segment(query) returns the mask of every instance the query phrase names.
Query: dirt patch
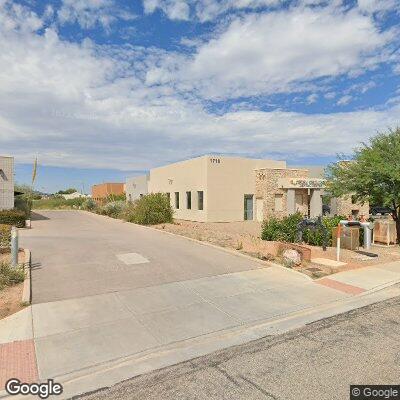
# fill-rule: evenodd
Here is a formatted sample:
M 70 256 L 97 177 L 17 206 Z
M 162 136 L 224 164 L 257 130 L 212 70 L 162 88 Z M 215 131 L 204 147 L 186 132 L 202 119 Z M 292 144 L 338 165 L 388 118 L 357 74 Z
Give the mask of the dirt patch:
M 279 253 L 280 244 L 278 242 L 266 241 L 261 240 L 260 236 L 261 232 L 261 223 L 254 221 L 247 221 L 223 223 L 207 223 L 177 220 L 172 224 L 160 224 L 153 227 L 176 234 L 211 243 L 218 246 L 234 249 L 248 255 L 258 258 L 282 263 Z M 353 251 L 342 249 L 341 251 L 340 260 L 347 264 L 339 267 L 330 267 L 312 263 L 313 262 L 303 262 L 301 266 L 295 269 L 314 278 L 317 278 L 341 271 L 369 266 L 396 261 L 400 261 L 400 247 L 372 246 L 370 252 L 378 254 L 378 257 L 372 258 L 361 255 Z M 332 260 L 336 260 L 336 248 L 330 247 L 325 252 L 321 247 L 305 245 L 311 250 L 311 258 L 327 258 Z
M 0 291 L 0 319 L 4 318 L 23 309 L 26 306 L 21 303 L 23 288 L 23 282 L 14 286 L 6 288 Z
M 27 305 L 21 304 L 24 283 L 23 282 L 16 285 L 9 287 L 7 287 L 0 291 L 0 319 L 4 318 L 23 309 Z M 11 258 L 11 253 L 0 254 L 0 262 L 5 261 L 10 262 Z M 19 251 L 19 263 L 24 263 L 24 259 L 25 255 L 23 251 Z

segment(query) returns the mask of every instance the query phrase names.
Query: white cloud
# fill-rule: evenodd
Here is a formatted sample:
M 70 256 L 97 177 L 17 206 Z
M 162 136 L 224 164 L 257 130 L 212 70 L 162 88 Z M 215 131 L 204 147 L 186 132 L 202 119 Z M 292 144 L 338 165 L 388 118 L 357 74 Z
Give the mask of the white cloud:
M 350 95 L 346 95 L 342 96 L 337 102 L 337 105 L 339 105 L 341 106 L 349 104 L 353 99 L 354 98 Z
M 113 0 L 63 0 L 61 8 L 57 12 L 58 19 L 61 24 L 70 23 L 77 23 L 84 29 L 89 29 L 99 25 L 106 29 L 109 30 L 112 23 L 119 19 L 129 20 L 135 18 L 133 14 L 122 10 L 116 7 Z
M 339 8 L 346 5 L 346 0 L 291 0 L 287 1 L 283 0 L 143 0 L 143 4 L 145 13 L 152 13 L 158 9 L 165 13 L 168 18 L 175 20 L 182 20 L 195 19 L 201 22 L 213 21 L 222 15 L 227 13 L 256 10 L 273 10 L 283 5 L 294 7 L 316 7 L 328 5 L 333 8 Z M 357 3 L 358 10 L 367 14 L 374 14 L 379 16 L 386 12 L 393 10 L 400 10 L 400 5 L 398 0 L 358 0 Z
M 319 97 L 317 93 L 313 93 L 308 96 L 307 96 L 306 100 L 307 104 L 310 104 L 308 105 L 315 103 L 318 99 Z
M 187 65 L 183 75 L 187 80 L 192 82 L 205 98 L 220 99 L 267 93 L 294 91 L 303 86 L 306 82 L 319 78 L 336 76 L 348 73 L 359 74 L 389 57 L 384 48 L 393 40 L 393 33 L 378 30 L 372 17 L 360 14 L 357 9 L 339 13 L 336 9 L 326 8 L 310 9 L 303 8 L 260 14 L 252 14 L 234 20 L 225 31 L 208 42 L 198 47 L 197 52 Z
M 358 0 L 358 6 L 361 11 L 369 13 L 380 13 L 392 10 L 398 10 L 400 9 L 400 5 L 398 1 L 399 0 Z
M 188 20 L 190 15 L 190 7 L 187 1 L 183 0 L 144 0 L 143 2 L 144 10 L 146 14 L 152 13 L 158 9 L 162 10 L 170 19 L 175 20 Z
M 330 100 L 336 97 L 336 93 L 331 91 L 329 93 L 328 91 L 325 95 L 324 93 L 324 98 Z
M 221 115 L 212 114 L 203 107 L 202 99 L 197 96 L 190 79 L 177 80 L 177 76 L 191 73 L 208 48 L 216 48 L 219 41 L 223 39 L 232 47 L 227 47 L 227 55 L 219 56 L 203 71 L 199 71 L 198 81 L 203 85 L 209 78 L 225 96 L 236 91 L 231 77 L 246 78 L 251 93 L 265 92 L 279 83 L 287 87 L 291 85 L 292 73 L 296 82 L 325 74 L 335 74 L 352 68 L 353 64 L 345 60 L 332 68 L 328 63 L 332 58 L 315 44 L 316 39 L 311 18 L 311 34 L 305 24 L 306 33 L 301 43 L 307 42 L 304 53 L 291 44 L 290 35 L 300 35 L 297 30 L 291 31 L 293 23 L 287 21 L 288 36 L 283 35 L 281 52 L 274 44 L 270 31 L 260 39 L 261 48 L 253 35 L 255 31 L 264 33 L 255 18 L 256 31 L 249 26 L 248 50 L 242 47 L 248 62 L 243 64 L 241 52 L 222 35 L 210 43 L 201 46 L 193 60 L 184 55 L 153 48 L 106 46 L 98 46 L 87 39 L 80 44 L 63 41 L 53 29 L 47 29 L 43 36 L 34 32 L 43 25 L 39 17 L 25 9 L 14 10 L 0 2 L 0 38 L 0 147 L 2 152 L 16 155 L 18 162 L 30 162 L 34 153 L 39 152 L 41 164 L 82 167 L 109 167 L 125 169 L 144 169 L 172 161 L 205 153 L 217 152 L 286 158 L 295 154 L 304 156 L 331 156 L 338 152 L 345 152 L 377 130 L 397 125 L 400 115 L 400 106 L 395 102 L 386 110 L 367 110 L 342 113 L 308 115 L 300 113 L 275 111 L 267 112 L 249 110 L 245 103 Z M 355 55 L 341 43 L 333 44 L 335 38 L 328 35 L 325 44 L 340 60 L 346 56 L 362 64 L 364 58 L 359 55 L 370 49 L 364 45 L 364 35 L 358 32 L 359 25 L 356 15 L 355 33 L 343 25 Z M 364 22 L 365 28 L 373 47 L 385 41 Z M 222 70 L 211 64 L 227 61 L 228 86 L 221 84 Z M 308 61 L 312 50 L 325 61 Z M 248 19 L 236 21 L 240 33 L 245 32 L 242 28 Z M 269 56 L 258 63 L 258 55 L 267 49 Z M 344 17 L 330 20 L 327 16 L 325 21 L 331 27 Z M 274 35 L 283 31 L 271 26 Z M 263 79 L 272 78 L 273 86 Z M 294 44 L 299 45 L 298 39 L 293 37 Z M 254 80 L 246 77 L 254 73 Z M 262 85 L 257 87 L 257 80 L 261 80 Z M 288 51 L 294 51 L 293 59 Z

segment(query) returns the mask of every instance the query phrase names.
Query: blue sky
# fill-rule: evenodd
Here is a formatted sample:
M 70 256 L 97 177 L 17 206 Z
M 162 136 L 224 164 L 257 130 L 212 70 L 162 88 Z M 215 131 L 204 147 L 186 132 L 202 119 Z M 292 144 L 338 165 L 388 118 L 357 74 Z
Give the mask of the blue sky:
M 291 164 L 321 164 L 333 161 L 338 153 L 350 154 L 352 149 L 379 131 L 399 125 L 400 109 L 400 2 L 396 0 L 136 0 L 82 0 L 20 1 L 0 0 L 0 153 L 16 156 L 16 180 L 22 183 L 30 181 L 31 164 L 37 153 L 39 160 L 38 188 L 47 192 L 73 186 L 89 188 L 91 184 L 104 181 L 119 181 L 159 165 L 203 154 L 220 154 L 285 159 Z

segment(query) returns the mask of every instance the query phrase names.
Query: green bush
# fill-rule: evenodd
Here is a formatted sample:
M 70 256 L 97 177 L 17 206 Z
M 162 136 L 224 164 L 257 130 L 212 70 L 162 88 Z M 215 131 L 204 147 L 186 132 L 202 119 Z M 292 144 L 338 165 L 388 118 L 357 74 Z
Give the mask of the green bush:
M 111 202 L 122 201 L 126 201 L 126 194 L 124 193 L 120 194 L 110 194 L 106 197 L 105 201 L 108 203 Z
M 327 239 L 328 237 L 327 245 L 332 247 L 332 229 L 338 226 L 340 220 L 347 219 L 342 216 L 337 216 L 331 217 L 325 216 L 327 217 L 322 217 L 322 221 L 326 228 L 327 232 Z M 322 246 L 323 242 L 323 234 L 322 230 L 318 230 L 314 231 L 310 230 L 306 230 L 303 235 L 303 241 L 311 245 Z
M 97 207 L 97 205 L 95 201 L 91 198 L 87 198 L 82 204 L 82 209 L 89 211 L 94 211 Z
M 24 219 L 28 219 L 30 218 L 31 210 L 31 206 L 32 200 L 31 200 L 27 197 L 23 195 L 21 196 L 16 196 L 15 199 L 14 205 L 15 209 L 17 209 L 24 212 L 26 218 Z
M 301 222 L 303 218 L 300 212 L 281 219 L 272 218 L 263 223 L 261 237 L 263 240 L 274 241 L 280 241 L 292 243 L 296 242 L 297 238 L 297 225 Z M 323 232 L 321 228 L 315 231 L 307 229 L 303 233 L 303 239 L 305 243 L 317 246 L 322 246 L 323 242 Z M 345 219 L 341 216 L 337 216 L 333 217 L 323 217 L 322 222 L 325 226 L 327 230 L 328 246 L 332 246 L 332 228 L 336 227 L 340 220 Z
M 48 199 L 33 200 L 32 208 L 37 210 L 56 209 L 76 209 L 81 208 L 83 203 L 86 201 L 86 197 L 81 197 L 73 199 L 66 200 L 63 196 L 55 196 Z
M 25 277 L 24 267 L 12 267 L 9 263 L 2 261 L 0 264 L 0 290 L 1 290 L 8 286 L 12 286 L 19 283 L 24 281 Z
M 12 226 L 21 227 L 19 228 L 25 227 L 25 223 L 26 217 L 25 212 L 24 212 L 20 210 L 15 209 L 11 210 L 4 210 L 0 211 L 0 224 L 10 225 Z
M 11 239 L 11 226 L 9 225 L 1 224 L 0 227 L 0 249 L 3 248 L 8 248 L 10 247 Z
M 115 218 L 122 218 L 123 214 L 127 207 L 127 203 L 125 201 L 119 200 L 121 201 L 113 201 L 105 204 L 98 209 L 98 213 L 100 214 L 109 216 Z
M 125 212 L 124 218 L 126 221 L 144 225 L 153 225 L 163 223 L 168 223 L 173 221 L 173 212 L 168 195 L 161 193 L 154 193 L 143 196 L 128 206 Z
M 297 225 L 301 222 L 303 218 L 300 213 L 296 213 L 286 217 L 280 219 L 273 217 L 263 223 L 262 230 L 261 238 L 264 240 L 273 241 L 280 241 L 294 243 L 297 237 Z

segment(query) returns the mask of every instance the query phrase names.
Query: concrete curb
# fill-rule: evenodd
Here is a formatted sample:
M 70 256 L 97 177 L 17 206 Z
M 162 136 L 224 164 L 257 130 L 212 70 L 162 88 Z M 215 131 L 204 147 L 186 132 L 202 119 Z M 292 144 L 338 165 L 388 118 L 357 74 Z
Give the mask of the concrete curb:
M 24 249 L 24 258 L 25 256 L 24 263 L 24 268 L 26 271 L 26 276 L 24 282 L 22 297 L 21 302 L 25 304 L 31 304 L 32 296 L 32 292 L 31 287 L 32 289 L 31 278 L 31 251 L 28 249 Z
M 182 238 L 195 243 L 205 246 L 211 247 L 215 249 L 220 250 L 233 255 L 244 258 L 265 266 L 272 266 L 280 268 L 284 270 L 301 276 L 310 281 L 315 281 L 311 277 L 300 272 L 283 266 L 279 264 L 270 261 L 266 261 L 241 253 L 238 251 L 231 249 L 215 245 L 211 243 L 206 241 L 202 241 L 182 235 L 159 229 L 149 226 L 142 225 L 129 222 L 115 218 L 90 212 L 85 210 L 75 210 L 95 216 L 101 217 L 125 224 L 131 224 L 141 228 L 159 232 L 169 235 Z

